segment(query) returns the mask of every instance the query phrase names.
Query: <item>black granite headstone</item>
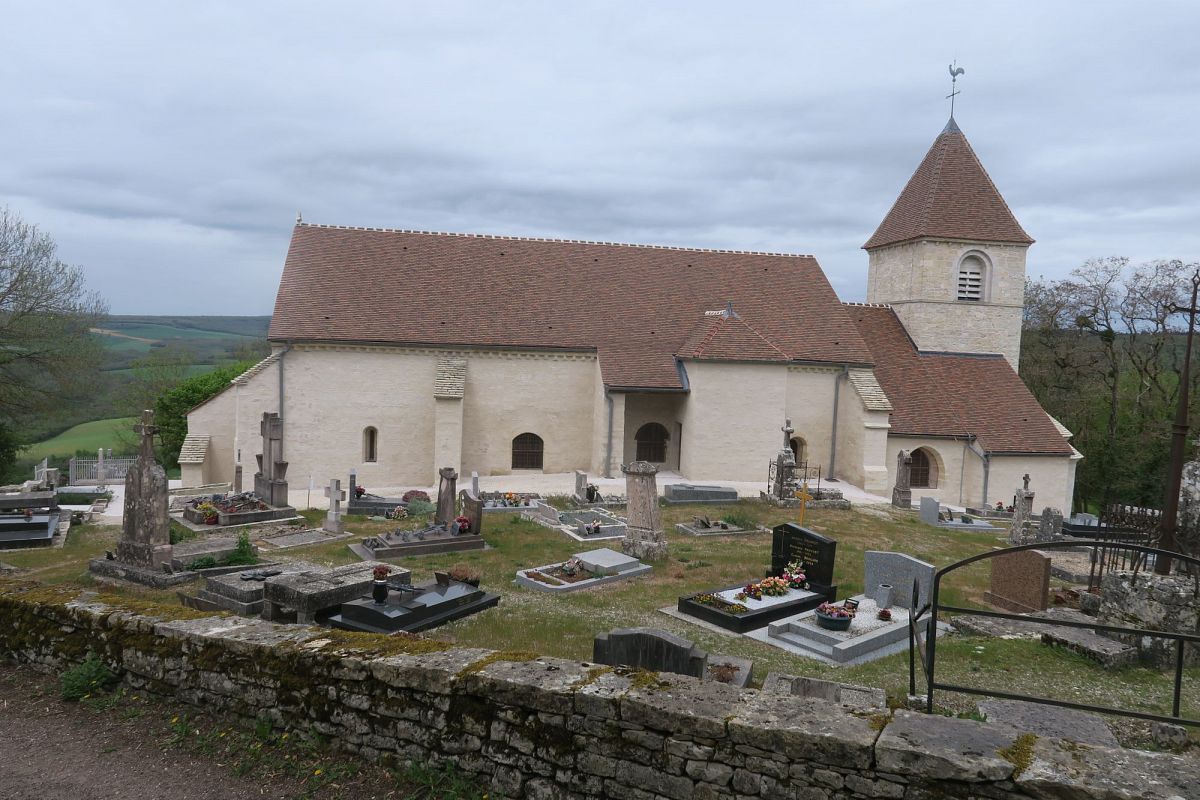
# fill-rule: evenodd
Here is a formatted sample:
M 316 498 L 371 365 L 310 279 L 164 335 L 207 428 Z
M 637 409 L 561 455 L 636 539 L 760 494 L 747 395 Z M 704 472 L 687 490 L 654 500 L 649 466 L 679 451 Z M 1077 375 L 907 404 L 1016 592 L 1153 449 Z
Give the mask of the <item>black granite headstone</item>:
M 705 677 L 707 653 L 687 640 L 663 630 L 648 628 L 614 629 L 597 635 L 594 640 L 593 661 L 600 664 L 626 666 L 660 672 L 669 672 L 701 678 Z
M 780 576 L 788 564 L 799 561 L 807 567 L 806 574 L 810 585 L 824 587 L 833 586 L 833 575 L 836 546 L 836 541 L 793 523 L 785 523 L 773 529 L 770 576 Z

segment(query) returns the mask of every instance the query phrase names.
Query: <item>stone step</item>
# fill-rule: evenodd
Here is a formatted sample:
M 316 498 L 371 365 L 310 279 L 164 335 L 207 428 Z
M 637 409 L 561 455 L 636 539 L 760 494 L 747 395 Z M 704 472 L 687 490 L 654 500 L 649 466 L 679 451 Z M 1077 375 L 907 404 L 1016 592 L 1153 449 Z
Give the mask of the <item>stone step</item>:
M 821 643 L 810 638 L 799 635 L 786 630 L 772 633 L 771 638 L 785 642 L 793 646 L 819 654 L 828 658 L 833 658 L 833 646 Z
M 1042 631 L 1042 644 L 1061 646 L 1100 663 L 1105 669 L 1117 669 L 1138 663 L 1138 648 L 1108 638 L 1086 629 L 1058 627 Z

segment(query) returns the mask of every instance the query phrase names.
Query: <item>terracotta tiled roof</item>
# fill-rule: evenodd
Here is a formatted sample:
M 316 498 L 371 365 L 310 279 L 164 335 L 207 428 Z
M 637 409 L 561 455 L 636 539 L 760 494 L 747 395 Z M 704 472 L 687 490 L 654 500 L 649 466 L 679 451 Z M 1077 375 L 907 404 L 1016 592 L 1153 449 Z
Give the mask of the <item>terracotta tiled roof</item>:
M 707 313 L 676 354 L 681 358 L 721 360 L 756 360 L 773 361 L 788 360 L 787 354 L 746 322 L 731 309 L 727 312 Z
M 952 119 L 934 143 L 877 230 L 863 247 L 869 249 L 923 237 L 951 238 L 965 240 L 1030 244 L 1034 241 L 1021 227 L 956 123 Z
M 682 388 L 675 357 L 690 340 L 705 312 L 732 302 L 745 325 L 760 335 L 718 336 L 709 346 L 730 358 L 763 358 L 763 339 L 779 350 L 771 360 L 867 364 L 871 355 L 814 258 L 808 256 L 322 226 L 301 223 L 295 226 L 268 335 L 272 341 L 353 342 L 475 347 L 573 349 L 597 352 L 606 385 L 623 388 Z
M 995 453 L 1037 453 L 1069 456 L 1074 452 L 1057 427 L 1003 357 L 919 352 L 891 308 L 884 306 L 855 306 L 847 306 L 874 358 L 876 377 L 893 406 L 890 435 L 975 437 L 985 451 Z

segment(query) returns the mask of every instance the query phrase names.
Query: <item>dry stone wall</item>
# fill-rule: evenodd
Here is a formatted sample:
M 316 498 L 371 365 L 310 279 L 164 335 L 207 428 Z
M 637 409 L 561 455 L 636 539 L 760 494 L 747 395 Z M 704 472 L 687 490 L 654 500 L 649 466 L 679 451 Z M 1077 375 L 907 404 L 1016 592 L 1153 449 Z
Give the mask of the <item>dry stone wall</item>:
M 899 711 L 892 717 L 853 712 L 828 701 L 730 687 L 678 675 L 620 674 L 609 667 L 530 654 L 454 648 L 420 639 L 362 635 L 234 617 L 163 619 L 117 598 L 69 597 L 66 592 L 23 584 L 0 585 L 0 656 L 56 671 L 93 653 L 120 671 L 130 687 L 283 728 L 314 731 L 365 757 L 454 764 L 488 783 L 492 797 L 663 800 L 889 798 L 919 800 L 938 798 L 1185 798 L 1200 784 L 1196 762 L 1167 754 L 1115 750 L 1035 737 L 998 725 Z

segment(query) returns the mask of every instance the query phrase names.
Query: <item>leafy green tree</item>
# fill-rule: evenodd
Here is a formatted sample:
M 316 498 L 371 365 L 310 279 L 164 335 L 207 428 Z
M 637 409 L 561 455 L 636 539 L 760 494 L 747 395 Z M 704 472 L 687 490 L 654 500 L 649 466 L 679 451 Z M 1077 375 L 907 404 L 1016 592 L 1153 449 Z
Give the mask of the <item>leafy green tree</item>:
M 198 375 L 184 380 L 158 397 L 154 405 L 162 450 L 161 459 L 170 467 L 177 466 L 178 455 L 187 434 L 187 412 L 227 388 L 232 380 L 255 363 L 248 361 L 229 365 L 204 374 Z

